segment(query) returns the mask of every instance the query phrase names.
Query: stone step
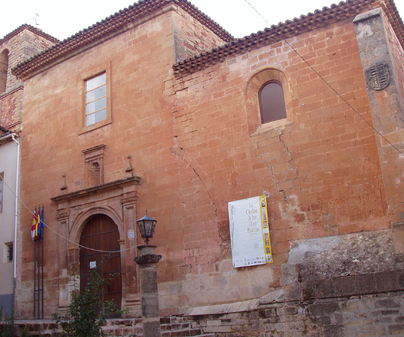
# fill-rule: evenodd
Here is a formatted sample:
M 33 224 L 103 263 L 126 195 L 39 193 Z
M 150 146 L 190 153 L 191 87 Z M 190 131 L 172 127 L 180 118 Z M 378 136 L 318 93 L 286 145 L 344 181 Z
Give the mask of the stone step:
M 160 336 L 165 337 L 192 337 L 200 335 L 203 332 L 199 329 L 183 329 L 181 330 L 162 331 Z
M 161 337 L 215 337 L 215 335 L 211 333 L 205 334 L 195 323 L 188 319 L 180 316 L 161 317 Z M 142 318 L 123 318 L 121 319 L 107 319 L 102 329 L 104 336 L 129 337 L 143 337 Z M 50 320 L 43 320 L 41 321 L 22 321 L 16 322 L 21 330 L 24 326 L 30 330 L 29 335 L 33 337 L 57 337 L 61 336 L 61 327 L 57 322 Z
M 167 324 L 162 324 L 160 325 L 161 329 L 161 331 L 174 330 L 189 329 L 190 327 L 190 323 L 169 323 Z
M 107 319 L 105 325 L 106 326 L 136 326 L 140 324 L 141 325 L 142 323 L 142 319 L 140 318 L 132 318 L 128 319 Z

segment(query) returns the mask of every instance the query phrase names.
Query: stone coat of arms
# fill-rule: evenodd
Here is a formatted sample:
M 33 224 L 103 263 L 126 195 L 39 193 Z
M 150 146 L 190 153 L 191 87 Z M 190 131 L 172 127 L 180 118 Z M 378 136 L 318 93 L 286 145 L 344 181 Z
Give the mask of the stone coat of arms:
M 367 83 L 368 87 L 374 90 L 379 91 L 384 89 L 388 87 L 390 83 L 390 73 L 388 64 L 384 63 L 377 63 L 369 67 L 366 71 L 366 75 Z

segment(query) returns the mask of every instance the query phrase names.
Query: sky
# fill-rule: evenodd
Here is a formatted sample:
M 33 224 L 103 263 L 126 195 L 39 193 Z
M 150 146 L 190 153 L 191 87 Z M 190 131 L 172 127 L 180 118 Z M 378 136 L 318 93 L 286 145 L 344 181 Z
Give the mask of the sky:
M 134 0 L 71 0 L 67 1 L 49 0 L 15 0 L 6 2 L 0 14 L 0 39 L 4 36 L 22 24 L 28 23 L 61 40 L 66 38 L 116 12 L 133 4 Z M 337 2 L 339 0 L 283 0 L 279 1 L 269 0 L 189 0 L 195 5 L 217 22 L 224 28 L 236 37 L 242 37 L 261 30 L 270 25 L 285 21 Z M 394 0 L 402 18 L 404 17 L 404 0 Z M 265 17 L 266 21 L 252 10 L 247 3 L 248 1 Z

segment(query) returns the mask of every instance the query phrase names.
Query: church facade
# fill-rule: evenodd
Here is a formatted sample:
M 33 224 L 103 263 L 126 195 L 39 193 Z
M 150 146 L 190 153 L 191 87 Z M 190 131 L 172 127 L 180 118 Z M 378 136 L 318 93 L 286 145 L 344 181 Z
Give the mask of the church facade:
M 128 310 L 128 316 L 139 316 L 139 283 L 135 262 L 136 246 L 142 243 L 134 222 L 146 213 L 158 220 L 154 242 L 163 258 L 158 266 L 161 315 L 187 314 L 196 316 L 258 311 L 261 305 L 297 303 L 303 307 L 332 299 L 335 316 L 351 296 L 382 301 L 390 293 L 399 294 L 403 289 L 404 236 L 402 179 L 404 68 L 403 62 L 404 28 L 393 1 L 362 0 L 345 2 L 278 25 L 237 40 L 186 0 L 147 0 L 138 3 L 78 33 L 15 67 L 12 72 L 24 82 L 23 132 L 21 142 L 21 212 L 18 243 L 17 316 L 30 319 L 33 314 L 33 262 L 30 226 L 35 205 L 45 205 L 44 276 L 45 317 L 66 311 L 73 290 L 82 287 L 92 266 L 101 266 L 111 282 L 107 296 Z M 229 225 L 228 202 L 266 195 L 273 263 L 235 268 L 232 262 L 232 235 Z M 390 300 L 400 306 L 401 296 L 390 296 Z M 324 321 L 317 324 L 345 326 Z

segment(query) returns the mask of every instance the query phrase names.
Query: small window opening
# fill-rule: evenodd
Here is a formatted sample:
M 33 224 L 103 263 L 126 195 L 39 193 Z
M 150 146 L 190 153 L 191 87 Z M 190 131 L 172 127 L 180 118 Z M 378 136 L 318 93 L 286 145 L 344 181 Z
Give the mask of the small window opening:
M 13 247 L 13 242 L 6 242 L 4 248 L 4 255 L 3 253 L 4 258 L 4 262 L 7 263 L 12 262 L 13 260 L 13 254 L 14 256 Z
M 7 81 L 8 68 L 9 58 L 9 52 L 6 48 L 6 50 L 3 50 L 0 54 L 0 93 L 4 92 L 6 91 Z
M 284 96 L 283 89 L 279 81 L 271 81 L 264 84 L 261 88 L 259 92 L 259 101 L 260 107 L 261 123 L 263 124 L 282 119 L 286 118 L 286 112 Z

